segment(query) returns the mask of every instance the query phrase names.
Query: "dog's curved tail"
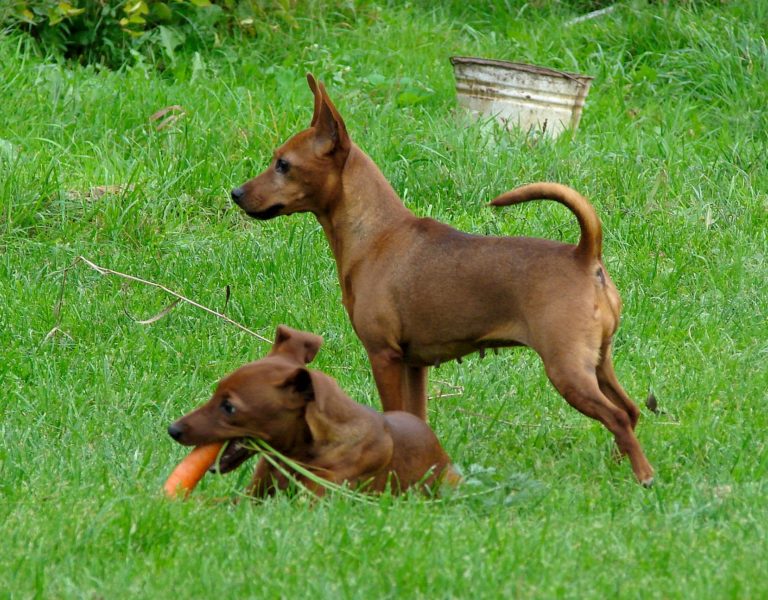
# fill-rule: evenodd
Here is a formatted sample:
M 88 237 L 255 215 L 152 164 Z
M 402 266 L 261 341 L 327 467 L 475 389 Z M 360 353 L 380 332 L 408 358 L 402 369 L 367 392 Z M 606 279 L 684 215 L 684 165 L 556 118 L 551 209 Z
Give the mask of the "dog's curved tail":
M 577 218 L 582 233 L 575 253 L 585 261 L 600 260 L 602 248 L 602 232 L 601 223 L 593 207 L 583 196 L 573 189 L 562 184 L 547 182 L 538 182 L 519 187 L 500 195 L 489 203 L 494 206 L 504 206 L 536 200 L 550 200 L 555 201 L 567 207 Z

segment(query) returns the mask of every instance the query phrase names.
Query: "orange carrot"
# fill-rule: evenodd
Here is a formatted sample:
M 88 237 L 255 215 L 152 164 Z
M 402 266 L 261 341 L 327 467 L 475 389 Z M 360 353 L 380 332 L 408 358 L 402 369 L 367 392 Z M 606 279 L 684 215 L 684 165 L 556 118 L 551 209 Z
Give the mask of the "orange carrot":
M 212 443 L 195 447 L 176 467 L 170 475 L 164 485 L 164 490 L 167 497 L 172 498 L 177 498 L 181 492 L 185 498 L 200 481 L 209 467 L 213 465 L 224 443 Z

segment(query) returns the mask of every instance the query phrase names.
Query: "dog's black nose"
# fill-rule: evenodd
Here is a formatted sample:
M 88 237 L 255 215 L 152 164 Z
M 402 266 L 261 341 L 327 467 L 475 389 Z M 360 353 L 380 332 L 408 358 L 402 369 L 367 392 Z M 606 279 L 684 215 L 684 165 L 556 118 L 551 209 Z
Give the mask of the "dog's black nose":
M 239 205 L 241 201 L 245 194 L 243 187 L 233 188 L 231 192 L 231 197 L 234 202 Z
M 178 441 L 182 435 L 183 429 L 177 422 L 173 422 L 168 428 L 168 433 L 173 439 Z

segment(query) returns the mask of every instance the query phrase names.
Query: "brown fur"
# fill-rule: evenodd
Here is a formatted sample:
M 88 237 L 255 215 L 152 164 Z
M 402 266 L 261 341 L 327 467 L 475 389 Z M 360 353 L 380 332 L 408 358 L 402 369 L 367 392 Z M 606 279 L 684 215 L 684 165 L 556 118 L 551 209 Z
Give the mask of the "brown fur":
M 321 84 L 308 74 L 315 101 L 311 127 L 295 135 L 276 150 L 270 168 L 231 193 L 234 201 L 249 215 L 260 220 L 298 212 L 313 212 L 322 226 L 336 260 L 344 305 L 368 354 L 384 410 L 405 410 L 426 419 L 426 368 L 470 353 L 496 347 L 522 345 L 531 347 L 542 357 L 547 375 L 560 394 L 579 411 L 602 422 L 614 435 L 620 451 L 629 456 L 636 478 L 645 484 L 652 482 L 652 470 L 633 432 L 640 412 L 616 379 L 610 356 L 611 339 L 618 326 L 621 300 L 601 260 L 601 224 L 591 205 L 573 189 L 554 183 L 536 183 L 507 192 L 491 202 L 495 207 L 540 199 L 555 200 L 572 210 L 580 225 L 581 237 L 577 246 L 544 239 L 469 235 L 434 220 L 416 217 L 407 209 L 372 160 L 350 140 L 343 121 Z
M 313 359 L 322 344 L 322 337 L 280 326 L 277 331 L 275 344 L 267 357 L 242 367 L 220 381 L 211 399 L 204 405 L 169 426 L 169 435 L 184 445 L 195 445 L 232 440 L 220 459 L 219 470 L 224 473 L 235 468 L 254 453 L 238 442 L 248 438 L 262 439 L 290 459 L 299 463 L 319 477 L 337 484 L 345 483 L 372 492 L 381 492 L 389 486 L 395 493 L 416 485 L 428 488 L 442 481 L 455 485 L 460 479 L 434 434 L 424 421 L 408 413 L 395 411 L 381 414 L 348 398 L 333 379 L 318 371 L 307 369 L 305 365 Z M 287 488 L 290 481 L 263 457 L 257 465 L 249 491 L 256 496 L 271 495 L 275 490 Z M 296 478 L 320 496 L 326 488 L 295 472 Z

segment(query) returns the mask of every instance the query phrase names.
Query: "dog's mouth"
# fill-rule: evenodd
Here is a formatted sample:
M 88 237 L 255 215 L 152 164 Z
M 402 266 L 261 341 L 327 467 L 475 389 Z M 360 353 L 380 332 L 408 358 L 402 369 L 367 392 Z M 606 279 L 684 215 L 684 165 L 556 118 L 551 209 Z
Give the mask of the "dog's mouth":
M 240 438 L 238 439 L 230 440 L 219 459 L 216 463 L 209 468 L 210 473 L 224 474 L 233 471 L 257 452 L 249 447 L 248 438 Z
M 271 219 L 279 215 L 280 211 L 285 208 L 285 205 L 281 203 L 278 203 L 271 206 L 266 209 L 259 211 L 246 211 L 246 213 L 249 217 L 260 220 L 266 220 Z

